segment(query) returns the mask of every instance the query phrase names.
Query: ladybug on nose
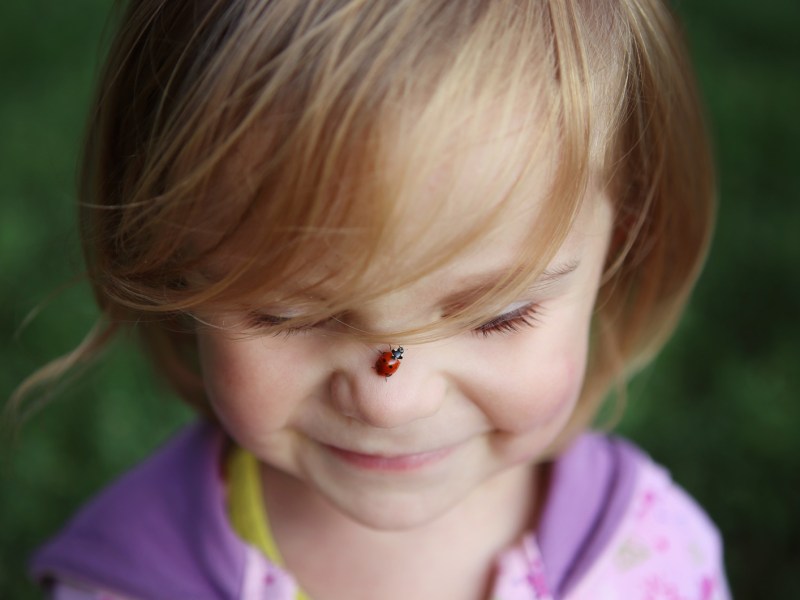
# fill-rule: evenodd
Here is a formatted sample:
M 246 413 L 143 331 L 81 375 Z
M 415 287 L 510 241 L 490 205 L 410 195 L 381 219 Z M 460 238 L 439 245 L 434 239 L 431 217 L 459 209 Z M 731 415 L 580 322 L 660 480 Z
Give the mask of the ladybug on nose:
M 383 376 L 387 379 L 397 371 L 400 365 L 400 360 L 402 360 L 404 351 L 403 347 L 399 347 L 396 349 L 391 349 L 391 346 L 389 351 L 382 352 L 376 362 L 374 367 L 378 375 Z

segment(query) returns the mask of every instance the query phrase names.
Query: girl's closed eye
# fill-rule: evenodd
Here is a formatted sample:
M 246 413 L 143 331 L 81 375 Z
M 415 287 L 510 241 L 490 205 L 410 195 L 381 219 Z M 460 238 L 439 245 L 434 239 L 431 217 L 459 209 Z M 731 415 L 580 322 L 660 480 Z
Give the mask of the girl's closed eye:
M 282 326 L 293 318 L 257 312 L 249 312 L 246 317 L 245 324 L 248 328 L 256 330 L 262 330 L 272 335 L 290 335 L 310 330 L 320 325 L 320 322 L 314 323 L 302 324 L 286 327 Z
M 477 334 L 481 334 L 486 337 L 493 333 L 512 333 L 518 331 L 524 326 L 533 327 L 538 326 L 541 307 L 538 303 L 533 302 L 514 307 L 514 308 L 482 324 L 472 331 Z M 305 332 L 320 326 L 322 322 L 311 323 L 287 327 L 281 326 L 292 318 L 257 312 L 252 312 L 247 315 L 246 325 L 250 328 L 264 330 L 273 335 L 290 335 Z M 275 329 L 271 333 L 269 329 Z
M 537 302 L 531 302 L 514 308 L 481 325 L 474 330 L 474 333 L 481 334 L 485 337 L 493 333 L 512 333 L 520 330 L 523 326 L 534 327 L 539 324 L 539 319 L 541 307 Z

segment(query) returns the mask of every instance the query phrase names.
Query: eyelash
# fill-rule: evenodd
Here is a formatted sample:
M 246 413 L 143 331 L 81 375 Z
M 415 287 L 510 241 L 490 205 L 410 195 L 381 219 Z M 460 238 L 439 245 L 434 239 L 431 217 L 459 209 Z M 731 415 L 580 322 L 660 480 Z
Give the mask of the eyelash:
M 252 313 L 248 315 L 247 324 L 248 326 L 255 329 L 267 329 L 277 327 L 289 320 L 288 318 L 260 313 Z M 286 328 L 270 333 L 276 336 L 283 335 L 287 337 L 305 331 L 310 330 L 319 324 L 306 325 Z
M 523 327 L 534 327 L 540 323 L 538 319 L 540 307 L 538 304 L 533 303 L 518 308 L 503 314 L 481 325 L 474 330 L 474 333 L 482 335 L 486 337 L 493 333 L 512 333 L 518 331 Z
M 473 330 L 474 334 L 486 337 L 494 333 L 513 333 L 518 331 L 523 327 L 536 327 L 539 323 L 540 305 L 533 303 L 518 308 L 503 314 L 479 326 Z M 276 327 L 289 320 L 288 318 L 258 313 L 251 313 L 248 318 L 248 326 L 255 328 L 269 328 Z M 322 323 L 285 328 L 272 334 L 289 336 L 313 329 Z

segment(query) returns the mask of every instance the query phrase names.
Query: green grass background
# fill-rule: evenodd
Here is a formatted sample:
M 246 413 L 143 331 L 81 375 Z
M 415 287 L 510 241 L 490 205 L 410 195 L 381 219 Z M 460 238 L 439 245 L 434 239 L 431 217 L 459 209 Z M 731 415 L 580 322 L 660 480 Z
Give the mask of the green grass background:
M 654 365 L 632 383 L 629 408 L 619 429 L 649 451 L 704 505 L 724 533 L 728 574 L 737 599 L 800 599 L 800 352 L 798 314 L 800 303 L 800 118 L 799 1 L 692 0 L 680 3 L 715 137 L 721 181 L 721 202 L 717 233 L 708 266 L 678 333 Z M 72 348 L 90 326 L 96 313 L 85 283 L 67 286 L 18 337 L 14 334 L 27 313 L 81 273 L 74 209 L 75 162 L 110 0 L 31 0 L 0 5 L 0 340 L 0 393 L 5 398 L 24 376 L 49 359 Z M 122 342 L 99 364 L 26 425 L 14 441 L 6 436 L 0 444 L 0 598 L 37 598 L 39 593 L 25 580 L 24 564 L 32 549 L 55 530 L 97 488 L 148 453 L 191 416 L 154 381 L 130 343 Z

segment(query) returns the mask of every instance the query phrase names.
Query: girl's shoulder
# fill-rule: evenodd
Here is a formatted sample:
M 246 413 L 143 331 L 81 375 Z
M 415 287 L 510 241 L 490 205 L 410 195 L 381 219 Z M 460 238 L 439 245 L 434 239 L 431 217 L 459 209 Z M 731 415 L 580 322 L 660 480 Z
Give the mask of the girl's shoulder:
M 631 443 L 619 438 L 590 434 L 581 438 L 556 465 L 555 481 L 539 533 L 543 556 L 550 580 L 558 584 L 556 597 L 572 600 L 602 600 L 606 598 L 654 598 L 720 600 L 730 598 L 724 571 L 721 540 L 718 530 L 703 510 L 670 476 L 668 471 Z M 577 524 L 573 522 L 573 547 L 566 553 L 546 537 L 558 530 L 569 531 L 569 512 L 577 516 Z
M 109 589 L 133 597 L 204 598 L 209 589 L 218 591 L 221 597 L 236 597 L 246 565 L 246 549 L 231 528 L 225 511 L 225 488 L 219 460 L 226 441 L 224 434 L 214 425 L 202 422 L 187 427 L 149 458 L 117 479 L 81 508 L 65 527 L 35 554 L 31 563 L 31 574 L 40 582 L 68 582 L 76 588 Z

